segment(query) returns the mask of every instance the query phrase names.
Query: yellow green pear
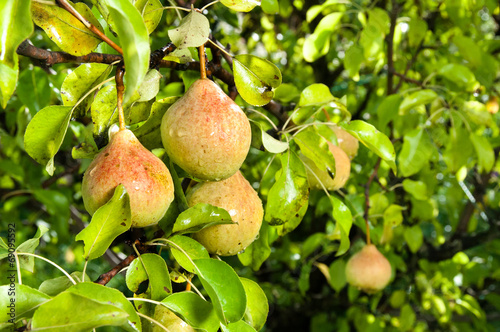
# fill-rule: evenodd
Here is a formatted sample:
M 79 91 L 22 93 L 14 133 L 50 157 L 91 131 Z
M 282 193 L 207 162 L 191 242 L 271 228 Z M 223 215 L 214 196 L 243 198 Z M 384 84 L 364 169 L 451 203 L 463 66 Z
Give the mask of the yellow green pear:
M 129 194 L 131 211 L 132 227 L 144 227 L 155 224 L 163 217 L 174 198 L 174 187 L 170 172 L 162 161 L 142 145 L 130 130 L 125 129 L 112 134 L 108 145 L 100 152 L 96 156 L 89 166 L 84 175 L 82 185 L 82 195 L 85 207 L 91 215 L 112 197 L 115 189 L 119 184 L 123 184 Z
M 189 206 L 193 206 L 199 203 L 207 203 L 227 210 L 235 224 L 227 224 L 211 226 L 193 234 L 193 238 L 202 244 L 210 253 L 225 256 L 234 255 L 242 251 L 253 242 L 259 233 L 263 218 L 263 210 L 262 203 L 256 192 L 239 171 L 229 178 L 218 182 L 206 182 L 197 184 L 188 191 L 186 198 Z
M 364 246 L 361 250 L 352 256 L 347 263 L 345 269 L 346 279 L 349 284 L 362 290 L 368 293 L 374 293 L 381 290 L 387 286 L 391 278 L 392 272 L 391 265 L 384 255 L 383 256 L 373 244 L 369 244 Z
M 161 125 L 161 135 L 163 144 L 167 153 L 174 163 L 178 165 L 193 177 L 206 181 L 218 181 L 229 177 L 236 173 L 244 161 L 249 151 L 251 140 L 251 130 L 248 118 L 237 104 L 225 94 L 223 90 L 211 80 L 204 78 L 194 82 L 183 96 L 170 107 L 163 117 Z
M 359 141 L 353 136 L 342 128 L 341 127 L 335 126 L 333 130 L 337 138 L 338 145 L 347 155 L 351 160 L 356 156 L 359 148 Z
M 327 142 L 331 153 L 332 153 L 335 160 L 335 165 L 336 169 L 333 179 L 327 170 L 323 170 L 317 167 L 315 162 L 301 154 L 300 157 L 302 160 L 308 167 L 306 167 L 309 186 L 313 189 L 322 189 L 320 182 L 324 185 L 327 190 L 337 190 L 343 187 L 347 181 L 350 175 L 350 160 L 346 153 L 339 147 L 330 142 Z

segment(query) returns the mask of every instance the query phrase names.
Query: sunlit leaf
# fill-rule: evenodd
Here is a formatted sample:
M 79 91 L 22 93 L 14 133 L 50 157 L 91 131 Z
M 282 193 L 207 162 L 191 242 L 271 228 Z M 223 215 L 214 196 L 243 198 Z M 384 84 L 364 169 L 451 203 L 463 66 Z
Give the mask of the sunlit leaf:
M 18 63 L 18 56 L 16 51 L 21 42 L 30 36 L 33 31 L 33 24 L 31 20 L 30 4 L 31 0 L 5 0 L 0 3 L 0 36 L 8 36 L 8 38 L 1 38 L 0 43 L 0 78 L 0 105 L 5 108 L 10 97 L 15 90 L 19 72 Z
M 115 190 L 113 197 L 96 211 L 93 216 L 90 224 L 78 234 L 75 239 L 77 241 L 84 241 L 85 248 L 84 253 L 85 260 L 91 260 L 102 256 L 116 237 L 129 229 L 131 225 L 130 198 L 123 185 L 118 185 Z
M 173 44 L 179 48 L 196 47 L 200 46 L 206 43 L 208 39 L 210 31 L 210 27 L 208 19 L 202 14 L 196 11 L 192 10 L 189 14 L 184 17 L 177 28 L 169 30 L 168 34 Z
M 33 1 L 31 5 L 31 9 L 33 21 L 44 30 L 47 34 L 62 50 L 73 55 L 84 55 L 93 51 L 102 41 L 99 37 L 92 32 L 79 20 L 70 13 L 61 7 Z M 78 12 L 93 25 L 102 32 L 103 30 L 99 22 L 94 16 L 90 9 L 86 4 L 80 2 L 72 5 L 74 9 Z
M 235 83 L 239 93 L 244 100 L 250 104 L 256 106 L 261 106 L 267 104 L 274 97 L 274 89 L 281 85 L 282 77 L 280 70 L 271 62 L 253 55 L 244 54 L 236 56 L 233 60 L 233 67 Z
M 148 287 L 147 292 L 151 299 L 159 301 L 163 299 L 167 296 L 172 293 L 172 288 L 168 268 L 164 259 L 159 255 L 151 253 L 146 253 L 135 259 L 130 265 L 127 271 L 126 278 L 126 283 L 128 288 L 135 293 L 137 293 L 141 284 L 148 279 Z
M 0 298 L 0 313 L 1 317 L 0 322 L 5 322 L 8 320 L 13 319 L 17 320 L 23 318 L 30 318 L 35 310 L 42 304 L 50 300 L 51 297 L 35 289 L 23 284 L 18 284 L 15 275 L 13 279 L 6 273 L 4 282 L 9 284 L 0 286 L 0 294 L 4 294 Z M 16 301 L 12 303 L 12 299 Z
M 258 0 L 221 0 L 221 3 L 227 7 L 233 10 L 241 12 L 246 12 L 250 11 L 255 7 L 260 5 L 260 1 Z
M 49 330 L 54 332 L 75 331 L 84 331 L 101 326 L 105 326 L 109 325 L 116 326 L 121 326 L 127 323 L 127 317 L 129 316 L 126 311 L 116 306 L 108 304 L 104 304 L 76 294 L 64 292 L 60 294 L 51 300 L 43 304 L 36 310 L 30 327 L 34 330 Z
M 243 319 L 250 325 L 258 331 L 263 327 L 267 319 L 269 308 L 267 297 L 262 289 L 256 282 L 249 279 L 244 278 L 240 278 L 246 293 L 247 301 L 247 305 L 244 317 Z
M 209 204 L 199 203 L 194 206 L 180 213 L 174 225 L 172 232 L 179 234 L 192 233 L 197 232 L 207 227 L 220 224 L 232 224 L 233 222 L 228 212 L 224 209 Z
M 265 220 L 272 225 L 278 225 L 285 224 L 295 216 L 308 201 L 309 189 L 305 167 L 302 162 L 295 153 L 291 151 L 287 151 L 280 157 L 282 166 L 282 170 L 280 175 L 276 182 L 269 191 L 265 212 Z

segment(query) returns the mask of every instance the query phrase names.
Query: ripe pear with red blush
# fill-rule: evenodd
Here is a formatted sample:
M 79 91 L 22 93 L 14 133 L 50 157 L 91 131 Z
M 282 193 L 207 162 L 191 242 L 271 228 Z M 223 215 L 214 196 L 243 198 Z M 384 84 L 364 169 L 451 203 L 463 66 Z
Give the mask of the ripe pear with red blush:
M 335 160 L 335 173 L 333 179 L 331 175 L 325 168 L 325 170 L 318 168 L 312 160 L 302 155 L 300 157 L 304 163 L 308 166 L 307 173 L 310 189 L 322 189 L 320 182 L 324 185 L 327 190 L 337 190 L 343 187 L 347 181 L 350 175 L 350 160 L 346 153 L 339 147 L 330 142 L 327 142 L 331 153 L 332 153 Z M 316 179 L 316 175 L 320 180 Z
M 214 82 L 205 77 L 194 82 L 189 88 L 186 93 L 169 108 L 163 117 L 161 125 L 161 136 L 164 147 L 171 160 L 195 178 L 205 181 L 218 181 L 228 178 L 237 172 L 247 156 L 251 141 L 251 130 L 248 118 L 237 104 L 225 94 L 223 90 Z
M 378 292 L 387 286 L 391 278 L 392 272 L 391 266 L 388 260 L 378 250 L 373 244 L 368 244 L 350 258 L 346 265 L 345 271 L 346 275 L 346 279 L 349 284 L 362 290 L 369 294 Z
M 204 203 L 213 205 L 227 210 L 235 224 L 224 224 L 212 226 L 193 234 L 193 238 L 202 244 L 210 253 L 222 256 L 229 256 L 234 255 L 242 251 L 254 241 L 259 233 L 263 218 L 263 210 L 262 203 L 256 192 L 239 171 L 229 178 L 218 182 L 208 182 L 200 183 L 190 189 L 187 193 L 186 198 L 189 206 L 193 206 L 199 203 Z
M 94 214 L 96 210 L 107 202 L 113 195 L 115 188 L 120 184 L 124 185 L 130 197 L 132 227 L 144 227 L 155 224 L 163 217 L 174 198 L 174 188 L 172 178 L 168 169 L 162 161 L 142 145 L 131 131 L 126 128 L 110 135 L 110 143 L 100 152 L 96 156 L 84 174 L 82 185 L 82 195 L 85 207 L 90 214 Z

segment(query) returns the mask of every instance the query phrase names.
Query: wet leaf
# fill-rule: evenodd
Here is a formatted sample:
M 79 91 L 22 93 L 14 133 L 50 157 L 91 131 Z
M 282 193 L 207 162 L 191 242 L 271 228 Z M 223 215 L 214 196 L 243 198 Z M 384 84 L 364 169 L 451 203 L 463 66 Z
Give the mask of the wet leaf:
M 267 60 L 253 55 L 244 54 L 236 56 L 233 60 L 233 68 L 235 83 L 239 93 L 244 100 L 250 104 L 256 106 L 261 106 L 270 102 L 274 95 L 274 89 L 280 85 L 282 80 L 282 76 L 280 71 L 274 64 Z
M 169 30 L 168 34 L 173 44 L 179 48 L 196 47 L 203 45 L 207 42 L 210 31 L 210 25 L 208 19 L 202 14 L 196 11 L 192 10 L 189 14 L 184 17 L 177 28 Z
M 61 7 L 41 3 L 33 1 L 31 7 L 33 21 L 45 31 L 51 40 L 52 40 L 64 51 L 75 56 L 85 55 L 93 51 L 102 41 L 99 37 L 92 32 L 82 23 L 70 13 Z M 99 30 L 103 31 L 102 27 L 86 4 L 82 3 L 73 4 L 68 1 L 72 7 Z

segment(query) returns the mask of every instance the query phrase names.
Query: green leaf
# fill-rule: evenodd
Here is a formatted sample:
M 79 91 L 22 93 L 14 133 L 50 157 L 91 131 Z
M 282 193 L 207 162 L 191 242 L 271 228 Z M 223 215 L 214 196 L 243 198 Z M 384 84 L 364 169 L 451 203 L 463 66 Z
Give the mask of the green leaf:
M 271 249 L 269 243 L 269 235 L 270 229 L 268 224 L 264 222 L 261 227 L 258 238 L 243 251 L 245 252 L 237 254 L 241 263 L 245 266 L 249 266 L 255 271 L 259 270 L 263 262 L 269 257 L 271 253 Z
M 44 280 L 39 287 L 38 290 L 50 296 L 55 296 L 62 292 L 66 290 L 73 285 L 74 285 L 72 281 L 66 276 L 62 276 L 60 277 Z M 83 273 L 78 271 L 74 271 L 76 272 L 71 273 L 72 278 L 77 282 L 82 282 L 83 278 Z M 90 278 L 86 274 L 84 279 L 89 282 Z
M 378 125 L 381 131 L 385 129 L 388 123 L 396 119 L 398 114 L 398 110 L 403 99 L 399 94 L 394 94 L 384 98 L 377 108 L 378 120 Z
M 397 172 L 395 161 L 396 156 L 392 142 L 389 139 L 386 135 L 380 132 L 372 125 L 360 120 L 355 120 L 347 124 L 343 123 L 339 125 L 356 138 L 373 152 L 386 161 L 395 173 Z
M 55 42 L 63 51 L 76 56 L 85 55 L 93 51 L 102 41 L 99 37 L 92 32 L 74 16 L 66 10 L 60 7 L 33 1 L 31 5 L 31 9 L 33 21 L 44 30 L 51 40 Z M 103 33 L 103 28 L 93 14 L 89 7 L 83 3 L 72 4 L 68 1 L 70 5 L 99 30 Z
M 64 292 L 47 302 L 41 305 L 35 312 L 31 324 L 32 330 L 45 330 L 53 332 L 76 331 L 74 332 L 87 331 L 93 328 L 110 325 L 115 326 L 121 326 L 127 323 L 128 314 L 123 310 L 113 305 L 101 303 L 73 293 Z
M 380 54 L 383 50 L 384 44 L 384 35 L 383 31 L 378 28 L 380 27 L 372 23 L 366 26 L 361 32 L 361 35 L 359 41 L 360 46 L 363 48 L 365 60 L 374 61 Z
M 335 99 L 330 90 L 329 87 L 324 84 L 320 83 L 316 83 L 310 85 L 303 90 L 300 95 L 300 99 L 298 105 L 299 106 L 311 105 L 316 104 L 322 104 L 331 101 Z
M 221 328 L 222 332 L 257 332 L 254 328 L 244 321 L 242 320 L 237 322 L 229 324 L 226 326 L 221 326 Z
M 329 268 L 330 276 L 330 282 L 329 282 L 331 286 L 336 292 L 340 292 L 346 285 L 347 284 L 345 272 L 345 266 L 346 264 L 344 260 L 340 259 L 336 259 L 330 266 Z
M 303 242 L 301 257 L 306 258 L 310 255 L 317 249 L 325 243 L 326 236 L 325 233 L 315 233 L 311 235 Z
M 128 320 L 120 327 L 127 331 L 141 331 L 141 321 L 132 304 L 126 298 L 123 293 L 115 289 L 98 284 L 89 282 L 85 282 L 83 283 L 79 283 L 69 288 L 67 292 L 79 295 L 105 305 L 110 304 L 125 311 L 128 315 Z
M 406 303 L 401 309 L 400 320 L 401 325 L 400 327 L 402 331 L 406 331 L 411 330 L 415 323 L 416 319 L 416 315 L 412 308 L 410 304 Z
M 53 158 L 59 149 L 66 133 L 72 114 L 72 108 L 69 106 L 53 106 L 49 106 L 39 111 L 30 122 L 27 127 L 24 138 L 25 149 L 28 154 L 39 163 L 46 166 L 47 172 L 52 176 L 55 168 Z
M 146 75 L 138 90 L 140 97 L 137 101 L 140 102 L 148 101 L 154 98 L 158 94 L 160 85 L 160 80 L 162 76 L 159 71 L 155 69 L 150 69 Z
M 412 109 L 418 106 L 428 104 L 435 100 L 439 96 L 432 90 L 428 89 L 424 89 L 412 93 L 404 98 L 400 105 L 399 110 L 399 115 L 404 115 L 408 113 Z
M 282 225 L 278 225 L 273 227 L 276 231 L 279 236 L 283 236 L 291 232 L 298 227 L 306 213 L 308 208 L 308 200 L 297 213 L 289 219 L 286 223 Z
M 247 301 L 247 305 L 244 317 L 243 319 L 256 330 L 259 331 L 264 325 L 267 319 L 268 314 L 269 310 L 269 306 L 267 298 L 264 292 L 261 288 L 256 282 L 249 279 L 244 278 L 240 278 L 246 293 Z
M 391 227 L 395 227 L 399 225 L 403 222 L 403 218 L 402 211 L 406 209 L 405 208 L 401 206 L 393 204 L 392 204 L 383 212 L 384 225 L 386 224 Z
M 412 253 L 416 253 L 419 250 L 423 243 L 423 234 L 422 230 L 419 225 L 414 225 L 416 226 L 408 227 L 406 228 L 404 234 L 404 238 Z
M 134 134 L 139 140 L 147 149 L 151 149 L 163 147 L 161 139 L 161 131 L 160 133 L 161 120 L 163 116 L 168 109 L 178 98 L 176 97 L 168 97 L 163 99 L 155 101 L 152 105 L 150 115 L 148 119 L 138 128 L 134 130 Z
M 487 138 L 483 136 L 479 136 L 471 133 L 470 138 L 476 152 L 478 158 L 478 162 L 480 170 L 487 172 L 491 171 L 494 165 L 495 161 L 495 154 L 493 149 Z
M 428 26 L 425 20 L 418 18 L 412 18 L 409 23 L 408 38 L 408 40 L 410 47 L 416 49 L 424 39 L 427 32 Z
M 464 66 L 459 64 L 449 64 L 439 69 L 438 74 L 446 79 L 451 83 L 453 88 L 455 86 L 458 87 L 454 90 L 461 91 L 465 88 L 468 92 L 474 90 L 477 83 L 474 75 L 471 70 Z
M 281 225 L 286 223 L 294 217 L 308 201 L 309 193 L 309 187 L 305 168 L 302 162 L 293 151 L 288 151 L 280 157 L 282 166 L 282 170 L 276 182 L 271 188 L 269 192 L 265 210 L 265 220 L 271 225 Z
M 127 0 L 105 0 L 110 17 L 114 23 L 113 27 L 117 33 L 122 48 L 126 72 L 125 73 L 125 85 L 126 87 L 123 99 L 123 103 L 128 102 L 142 82 L 149 68 L 150 48 L 148 30 L 139 11 Z
M 263 130 L 261 130 L 262 139 L 262 143 L 265 149 L 269 152 L 277 154 L 277 153 L 281 153 L 285 151 L 289 148 L 289 146 L 288 142 L 284 142 L 276 139 Z
M 475 124 L 487 126 L 491 126 L 493 122 L 491 114 L 487 111 L 486 105 L 477 101 L 465 101 L 463 104 L 463 110 L 469 120 L 470 119 Z
M 0 3 L 0 36 L 8 36 L 8 38 L 1 38 L 0 43 L 0 78 L 0 104 L 2 108 L 6 108 L 7 103 L 15 89 L 19 73 L 17 49 L 22 42 L 32 34 L 33 30 L 33 25 L 31 21 L 30 0 L 5 0 Z
M 126 280 L 127 287 L 136 294 L 139 289 L 140 284 L 147 280 L 149 280 L 147 292 L 152 300 L 160 301 L 170 294 L 172 293 L 172 287 L 168 269 L 165 260 L 159 255 L 151 253 L 145 253 L 133 260 L 127 271 Z
M 88 93 L 99 84 L 103 82 L 108 76 L 113 68 L 109 65 L 96 63 L 89 63 L 81 65 L 71 72 L 65 79 L 61 88 L 61 96 L 64 106 L 74 106 L 82 97 Z M 76 113 L 84 114 L 89 108 L 95 94 L 90 93 L 79 105 L 76 109 Z
M 300 293 L 304 296 L 309 289 L 310 287 L 310 275 L 313 261 L 311 260 L 306 263 L 302 265 L 298 282 L 298 286 Z
M 33 254 L 36 248 L 38 247 L 40 239 L 49 229 L 42 225 L 40 225 L 34 237 L 25 241 L 19 245 L 16 249 L 16 253 L 29 253 Z M 20 255 L 19 260 L 21 268 L 30 271 L 32 274 L 34 270 L 34 256 Z
M 466 165 L 470 157 L 474 156 L 474 148 L 469 134 L 464 128 L 460 127 L 451 127 L 450 132 L 449 139 L 446 148 L 446 150 L 443 154 L 443 158 L 449 168 L 453 172 L 457 172 L 462 166 Z
M 90 224 L 78 234 L 75 239 L 77 241 L 84 241 L 85 246 L 84 254 L 85 260 L 91 260 L 102 256 L 116 237 L 129 229 L 131 224 L 130 198 L 123 185 L 118 185 L 115 190 L 113 197 L 96 211 L 93 216 Z
M 210 32 L 210 25 L 208 19 L 202 14 L 196 11 L 192 10 L 189 14 L 184 17 L 177 28 L 168 31 L 168 35 L 172 42 L 177 48 L 198 47 L 205 44 L 207 42 Z
M 239 321 L 245 313 L 247 300 L 244 288 L 236 272 L 225 262 L 209 258 L 207 259 L 194 259 L 196 269 L 196 273 L 200 279 L 203 286 L 211 299 L 218 316 L 221 321 L 225 324 Z
M 354 44 L 346 51 L 344 59 L 344 68 L 348 71 L 349 77 L 354 79 L 355 81 L 359 81 L 359 72 L 361 65 L 365 60 L 364 57 L 363 50 L 358 44 Z
M 221 0 L 221 3 L 227 7 L 233 10 L 241 12 L 248 12 L 252 10 L 256 6 L 260 5 L 260 1 L 258 0 Z
M 253 55 L 245 54 L 236 56 L 233 60 L 233 68 L 235 83 L 239 93 L 244 100 L 250 104 L 256 106 L 261 106 L 267 104 L 274 97 L 274 89 L 281 85 L 282 77 L 280 70 L 274 64 L 267 60 Z
M 194 233 L 211 226 L 221 224 L 233 224 L 231 217 L 225 209 L 208 204 L 203 203 L 199 203 L 182 212 L 178 217 L 171 232 L 179 234 Z
M 313 62 L 323 56 L 327 54 L 330 48 L 330 38 L 337 25 L 340 21 L 344 13 L 335 12 L 327 15 L 321 19 L 314 31 L 314 33 L 305 38 L 303 49 L 303 53 L 304 59 L 308 62 Z
M 415 198 L 418 200 L 427 200 L 428 198 L 427 191 L 427 187 L 425 183 L 421 181 L 414 181 L 409 179 L 405 179 L 402 184 L 405 191 L 409 193 Z
M 390 19 L 388 13 L 384 9 L 376 7 L 372 8 L 368 12 L 369 19 L 367 24 L 370 25 L 376 26 L 378 30 L 382 32 L 383 34 L 387 34 L 389 32 L 390 24 Z
M 162 17 L 163 11 L 163 6 L 160 0 L 139 0 L 134 3 L 134 5 L 139 11 L 143 17 L 144 22 L 147 28 L 149 34 L 151 34 L 156 28 L 160 22 Z
M 32 115 L 39 111 L 44 107 L 49 104 L 51 97 L 51 88 L 49 84 L 49 78 L 47 73 L 42 69 L 38 67 L 31 67 L 22 71 L 19 77 L 16 93 L 19 98 L 29 109 Z
M 405 134 L 403 146 L 398 158 L 400 171 L 402 176 L 408 177 L 417 173 L 427 164 L 430 157 L 435 149 L 429 136 L 426 130 L 422 128 L 417 128 Z
M 192 260 L 197 259 L 204 259 L 210 257 L 205 247 L 204 247 L 194 239 L 184 236 L 179 235 L 175 235 L 169 239 L 182 249 L 189 257 L 189 258 L 182 252 L 174 246 L 171 247 L 172 254 L 177 262 L 186 270 L 192 273 L 196 273 L 196 267 L 192 264 Z
M 218 330 L 220 323 L 212 304 L 204 300 L 198 295 L 194 293 L 185 291 L 187 292 L 178 292 L 171 295 L 164 299 L 162 302 L 165 306 L 179 315 L 190 325 L 195 328 L 204 330 L 208 332 L 214 332 Z
M 304 156 L 313 161 L 319 169 L 325 171 L 325 170 L 333 176 L 335 173 L 335 161 L 334 157 L 329 148 L 327 140 L 315 132 L 313 128 L 310 127 L 297 133 L 294 137 L 294 141 L 299 146 L 300 150 Z
M 331 194 L 329 197 L 332 205 L 333 209 L 332 215 L 336 222 L 336 227 L 340 232 L 341 238 L 341 242 L 337 252 L 336 256 L 339 256 L 343 254 L 348 250 L 350 246 L 349 233 L 352 226 L 352 214 L 350 210 L 341 200 Z
M 44 303 L 50 300 L 50 296 L 43 293 L 26 285 L 15 283 L 16 279 L 15 273 L 13 274 L 5 274 L 3 278 L 3 282 L 7 282 L 10 284 L 0 286 L 0 306 L 0 322 L 5 322 L 8 320 L 15 318 L 16 321 L 22 318 L 28 318 L 32 317 L 34 310 Z
M 262 11 L 263 9 L 264 13 L 273 15 L 274 14 L 278 14 L 279 12 L 279 5 L 278 0 L 262 0 L 261 3 Z

